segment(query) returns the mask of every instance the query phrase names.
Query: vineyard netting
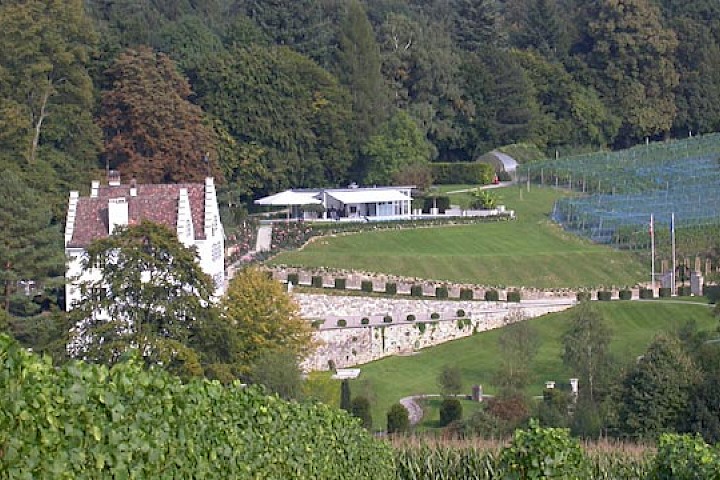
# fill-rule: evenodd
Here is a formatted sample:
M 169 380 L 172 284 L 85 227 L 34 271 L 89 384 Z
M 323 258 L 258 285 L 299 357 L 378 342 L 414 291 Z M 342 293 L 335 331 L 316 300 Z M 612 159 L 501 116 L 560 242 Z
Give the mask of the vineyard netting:
M 680 141 L 656 143 L 636 147 L 620 152 L 597 153 L 523 165 L 521 172 L 526 181 L 565 188 L 582 193 L 559 200 L 554 206 L 552 217 L 567 230 L 601 243 L 612 244 L 623 249 L 644 249 L 650 246 L 650 216 L 654 217 L 656 240 L 663 251 L 670 229 L 671 214 L 674 214 L 676 231 L 683 237 L 688 255 L 700 252 L 694 247 L 711 244 L 720 232 L 720 133 Z

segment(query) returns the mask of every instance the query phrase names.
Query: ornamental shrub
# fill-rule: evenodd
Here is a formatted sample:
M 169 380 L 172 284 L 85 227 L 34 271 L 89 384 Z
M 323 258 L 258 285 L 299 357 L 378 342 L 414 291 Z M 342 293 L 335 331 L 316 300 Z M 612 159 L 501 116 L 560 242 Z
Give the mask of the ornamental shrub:
M 472 289 L 468 289 L 462 288 L 464 289 L 460 289 L 459 298 L 461 300 L 473 300 L 474 297 L 474 293 Z
M 579 302 L 590 301 L 591 299 L 591 293 L 586 291 L 579 291 L 581 292 L 577 292 L 576 297 L 577 301 Z
M 416 297 L 422 297 L 423 295 L 423 289 L 421 285 L 412 285 L 411 288 L 411 296 Z
M 369 318 L 365 317 L 364 316 L 361 320 L 361 324 L 364 325 L 368 325 L 369 323 Z
M 340 327 L 346 327 L 347 325 L 347 321 L 344 319 L 339 319 L 337 322 L 337 326 Z
M 392 323 L 393 319 L 392 316 L 388 315 L 387 315 L 383 317 L 383 322 L 386 323 Z
M 322 288 L 323 286 L 323 278 L 320 276 L 312 276 L 311 279 L 311 283 L 312 287 L 317 288 Z
M 343 290 L 346 289 L 346 278 L 335 278 L 334 281 L 334 288 L 339 290 Z
M 372 293 L 373 291 L 373 284 L 371 280 L 362 280 L 361 283 L 361 291 L 368 293 Z
M 389 434 L 406 432 L 410 429 L 409 415 L 407 410 L 401 403 L 394 403 L 387 412 L 387 433 Z
M 645 288 L 641 288 L 639 291 L 639 298 L 642 299 L 653 299 L 654 297 L 654 293 L 652 289 Z
M 183 381 L 160 369 L 145 370 L 142 360 L 131 358 L 110 368 L 100 365 L 71 362 L 59 368 L 29 352 L 5 336 L 0 337 L 0 478 L 202 478 L 211 479 L 244 478 L 283 479 L 292 478 L 337 479 L 396 478 L 391 453 L 385 444 L 374 439 L 350 416 L 326 405 L 283 401 L 275 396 L 266 396 L 261 389 L 233 384 L 227 386 L 201 379 Z M 327 461 L 327 452 L 333 452 L 332 462 Z
M 612 292 L 608 291 L 601 290 L 597 292 L 597 299 L 600 301 L 610 301 L 612 297 Z
M 521 301 L 521 295 L 520 291 L 516 290 L 512 290 L 507 292 L 507 302 L 511 302 L 518 303 Z
M 435 294 L 436 298 L 441 299 L 447 299 L 449 295 L 449 293 L 448 288 L 444 286 L 439 286 L 441 287 L 436 287 L 435 292 Z
M 287 283 L 292 283 L 296 287 L 299 283 L 299 274 L 297 273 L 288 273 L 287 276 Z
M 484 295 L 485 301 L 494 302 L 495 302 L 499 301 L 499 293 L 497 290 L 493 289 L 485 291 Z
M 397 284 L 393 282 L 387 282 L 385 285 L 385 293 L 389 295 L 396 295 L 397 293 Z
M 671 297 L 671 295 L 672 293 L 670 288 L 668 287 L 661 287 L 658 292 L 659 296 L 659 297 L 664 298 Z
M 448 196 L 444 195 L 436 195 L 434 196 L 428 196 L 424 197 L 423 204 L 423 212 L 430 213 L 431 209 L 435 207 L 438 208 L 439 213 L 443 213 L 450 208 L 450 200 Z
M 462 404 L 457 398 L 446 398 L 441 402 L 440 409 L 440 426 L 446 426 L 455 421 L 462 420 Z
M 412 322 L 416 320 L 416 316 L 412 314 L 408 314 L 405 321 Z
M 537 479 L 543 478 L 566 479 L 580 479 L 591 478 L 588 462 L 577 440 L 570 437 L 569 430 L 556 428 L 541 428 L 538 421 L 533 419 L 527 430 L 516 430 L 511 444 L 503 449 L 500 454 L 498 478 Z
M 456 317 L 457 317 L 461 318 L 466 316 L 466 312 L 462 309 L 458 309 L 456 312 Z
M 681 286 L 677 288 L 677 295 L 680 296 L 690 296 L 691 294 L 691 287 L 689 286 Z
M 632 298 L 632 291 L 627 289 L 624 289 L 619 291 L 619 299 L 622 300 L 631 300 Z
M 436 312 L 432 312 L 434 313 L 431 313 L 430 318 L 433 320 L 438 320 L 440 318 L 440 314 Z

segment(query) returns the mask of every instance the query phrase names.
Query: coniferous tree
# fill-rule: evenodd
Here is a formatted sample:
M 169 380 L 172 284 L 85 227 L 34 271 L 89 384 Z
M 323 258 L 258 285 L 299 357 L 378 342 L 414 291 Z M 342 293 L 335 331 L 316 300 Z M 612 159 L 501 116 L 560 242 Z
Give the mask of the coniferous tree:
M 506 46 L 506 36 L 501 27 L 501 18 L 497 0 L 452 0 L 450 4 L 453 10 L 454 36 L 458 48 L 466 51 L 477 52 L 493 47 Z
M 340 408 L 351 413 L 352 409 L 351 392 L 349 380 L 344 378 L 341 385 Z
M 373 422 L 371 412 L 371 407 L 370 402 L 366 397 L 362 396 L 358 396 L 353 399 L 351 405 L 351 414 L 356 417 L 361 419 L 361 423 L 364 428 L 368 430 L 372 429 Z
M 354 117 L 354 130 L 357 147 L 361 146 L 369 137 L 386 116 L 386 104 L 387 100 L 384 83 L 381 73 L 381 63 L 379 49 L 373 29 L 361 4 L 356 0 L 352 0 L 349 4 L 347 10 L 340 27 L 337 69 L 339 77 L 343 84 L 347 86 L 351 94 Z
M 197 181 L 219 171 L 215 166 L 215 139 L 211 128 L 206 125 L 202 110 L 188 100 L 191 94 L 189 83 L 180 75 L 171 59 L 162 53 L 157 53 L 146 47 L 140 47 L 136 50 L 128 50 L 120 55 L 107 73 L 113 88 L 103 94 L 99 123 L 105 132 L 105 161 L 109 167 L 120 171 L 124 176 L 133 177 L 143 183 L 176 183 Z

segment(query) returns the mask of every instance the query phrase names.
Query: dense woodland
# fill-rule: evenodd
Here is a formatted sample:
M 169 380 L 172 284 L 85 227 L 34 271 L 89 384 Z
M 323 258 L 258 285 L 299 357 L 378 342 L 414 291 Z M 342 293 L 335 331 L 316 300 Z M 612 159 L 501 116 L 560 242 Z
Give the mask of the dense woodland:
M 86 189 L 91 178 L 103 178 L 105 169 L 114 169 L 141 182 L 195 181 L 210 172 L 222 182 L 222 202 L 239 205 L 281 188 L 400 182 L 422 176 L 429 162 L 471 161 L 491 149 L 511 143 L 530 143 L 551 154 L 624 147 L 641 141 L 720 130 L 720 6 L 716 1 L 642 0 L 609 1 L 567 0 L 209 0 L 205 1 L 131 0 L 0 0 L 0 164 L 3 169 L 0 256 L 5 286 L 19 279 L 58 276 L 64 268 L 59 244 L 69 189 Z

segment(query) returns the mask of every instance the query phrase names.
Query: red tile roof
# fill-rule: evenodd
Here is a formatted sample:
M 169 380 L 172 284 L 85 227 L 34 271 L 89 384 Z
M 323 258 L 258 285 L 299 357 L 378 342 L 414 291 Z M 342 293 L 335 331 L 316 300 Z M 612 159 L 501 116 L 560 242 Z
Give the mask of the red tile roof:
M 174 231 L 177 225 L 178 205 L 180 189 L 187 188 L 194 228 L 195 238 L 199 240 L 205 239 L 204 226 L 204 196 L 205 188 L 204 184 L 170 184 L 154 185 L 137 185 L 137 196 L 130 197 L 130 185 L 124 185 L 114 186 L 104 185 L 99 188 L 97 197 L 80 197 L 78 201 L 72 239 L 68 242 L 68 247 L 75 248 L 84 248 L 94 239 L 107 237 L 109 228 L 108 215 L 108 199 L 125 197 L 128 203 L 128 218 L 130 224 L 138 223 L 142 220 L 148 220 L 168 226 Z

